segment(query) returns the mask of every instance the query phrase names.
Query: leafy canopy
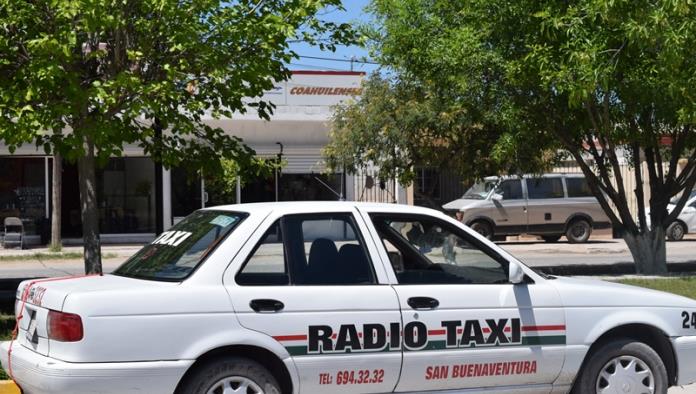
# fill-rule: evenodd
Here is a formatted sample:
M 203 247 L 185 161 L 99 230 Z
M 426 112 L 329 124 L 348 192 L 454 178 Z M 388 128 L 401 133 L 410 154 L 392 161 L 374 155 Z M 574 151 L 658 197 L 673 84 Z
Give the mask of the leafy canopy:
M 554 155 L 555 142 L 541 140 L 529 145 L 516 132 L 519 108 L 513 106 L 502 85 L 506 72 L 504 61 L 480 40 L 479 31 L 461 22 L 468 11 L 457 2 L 408 0 L 400 1 L 381 0 L 372 2 L 370 8 L 376 20 L 362 28 L 368 38 L 373 55 L 383 66 L 381 72 L 371 76 L 366 83 L 360 100 L 338 108 L 334 118 L 331 142 L 324 152 L 330 168 L 354 171 L 372 164 L 379 169 L 381 178 L 397 177 L 403 185 L 413 182 L 416 168 L 424 166 L 453 170 L 469 180 L 501 172 L 517 173 L 538 171 L 546 166 Z
M 44 0 L 32 2 L 0 0 L 0 138 L 13 150 L 23 143 L 34 142 L 48 152 L 55 148 L 71 161 L 84 154 L 86 140 L 95 145 L 98 158 L 103 162 L 109 157 L 121 155 L 128 144 L 137 144 L 169 167 L 186 160 L 204 168 L 218 163 L 218 156 L 235 161 L 242 170 L 258 167 L 251 150 L 238 139 L 206 125 L 205 118 L 230 117 L 235 111 L 246 112 L 245 100 L 263 118 L 268 118 L 274 107 L 258 98 L 277 81 L 290 76 L 285 65 L 295 56 L 288 46 L 288 40 L 298 39 L 330 49 L 338 42 L 352 42 L 355 36 L 349 25 L 322 22 L 317 16 L 318 11 L 328 6 L 340 6 L 340 0 L 237 0 L 232 2 L 211 0 L 94 1 L 90 0 Z M 161 138 L 155 134 L 157 129 L 164 130 Z

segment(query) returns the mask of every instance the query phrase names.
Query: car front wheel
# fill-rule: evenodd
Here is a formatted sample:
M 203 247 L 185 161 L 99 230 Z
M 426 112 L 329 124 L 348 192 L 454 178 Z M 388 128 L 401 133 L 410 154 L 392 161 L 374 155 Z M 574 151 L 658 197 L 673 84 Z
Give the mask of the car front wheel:
M 232 393 L 253 394 L 280 394 L 280 387 L 272 374 L 260 364 L 250 359 L 234 357 L 224 357 L 209 361 L 197 367 L 181 385 L 176 394 L 228 394 Z
M 479 220 L 474 222 L 470 224 L 470 228 L 490 240 L 492 240 L 494 236 L 492 226 L 488 223 L 484 221 Z
M 668 387 L 668 379 L 665 365 L 659 355 L 649 346 L 641 342 L 625 339 L 611 341 L 598 348 L 588 359 L 575 384 L 572 392 L 576 394 L 585 394 L 589 393 L 602 394 L 615 393 L 666 394 Z

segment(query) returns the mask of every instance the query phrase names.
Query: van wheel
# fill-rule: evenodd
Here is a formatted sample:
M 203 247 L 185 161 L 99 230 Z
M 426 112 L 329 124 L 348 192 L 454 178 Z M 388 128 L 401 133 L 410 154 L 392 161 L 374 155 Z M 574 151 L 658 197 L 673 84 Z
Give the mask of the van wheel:
M 566 231 L 566 236 L 570 244 L 571 243 L 583 243 L 587 242 L 592 232 L 592 228 L 590 224 L 587 220 L 583 219 L 574 219 L 569 225 Z
M 250 359 L 235 357 L 225 357 L 212 360 L 196 368 L 177 391 L 177 394 L 221 394 L 226 393 L 261 394 L 281 394 L 280 387 L 273 375 L 262 365 Z
M 627 339 L 610 341 L 594 351 L 587 361 L 575 383 L 572 392 L 578 394 L 594 393 L 598 394 L 609 393 L 635 393 L 666 394 L 668 387 L 668 379 L 665 365 L 659 355 L 650 347 L 643 343 Z
M 470 228 L 483 236 L 488 239 L 491 240 L 493 239 L 493 231 L 492 227 L 488 222 L 478 220 L 470 224 Z
M 679 241 L 683 239 L 687 231 L 683 222 L 675 221 L 668 226 L 666 232 L 668 241 Z
M 554 243 L 559 241 L 561 237 L 561 235 L 546 235 L 540 237 L 546 242 L 550 243 Z

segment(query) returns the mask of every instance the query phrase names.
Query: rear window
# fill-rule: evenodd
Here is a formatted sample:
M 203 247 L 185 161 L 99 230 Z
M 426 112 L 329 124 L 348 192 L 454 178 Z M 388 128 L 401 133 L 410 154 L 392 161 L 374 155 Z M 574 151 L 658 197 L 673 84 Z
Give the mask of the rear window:
M 204 260 L 226 236 L 230 234 L 246 216 L 245 214 L 229 212 L 204 210 L 195 212 L 169 230 L 161 234 L 150 244 L 144 247 L 115 271 L 116 275 L 143 279 L 167 281 L 180 281 L 189 276 Z
M 566 183 L 568 195 L 570 197 L 592 197 L 593 194 L 585 178 L 566 178 Z

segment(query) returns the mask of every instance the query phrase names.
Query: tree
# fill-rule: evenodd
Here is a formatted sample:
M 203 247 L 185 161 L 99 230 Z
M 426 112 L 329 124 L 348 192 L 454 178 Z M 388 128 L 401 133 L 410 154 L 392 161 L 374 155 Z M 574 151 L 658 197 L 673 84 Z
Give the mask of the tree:
M 423 88 L 426 95 L 438 95 L 441 89 L 457 89 L 447 101 L 462 111 L 482 111 L 466 97 L 480 98 L 488 116 L 474 121 L 483 125 L 492 124 L 502 128 L 492 148 L 469 157 L 472 162 L 484 163 L 492 150 L 494 159 L 501 163 L 516 157 L 516 152 L 523 148 L 541 157 L 562 148 L 572 156 L 588 179 L 590 187 L 614 225 L 622 234 L 634 258 L 638 273 L 666 273 L 665 228 L 676 219 L 696 181 L 696 134 L 693 129 L 696 118 L 696 101 L 693 96 L 696 50 L 692 43 L 696 37 L 696 10 L 685 1 L 665 2 L 647 1 L 540 1 L 470 0 L 464 1 L 374 0 L 371 6 L 378 28 L 369 29 L 374 55 L 387 69 L 390 76 L 399 83 L 403 80 Z M 636 190 L 626 190 L 620 168 L 624 156 L 633 167 Z M 632 193 L 638 204 L 637 216 L 632 214 L 627 201 Z M 642 186 L 646 182 L 651 196 L 647 202 Z M 669 212 L 668 204 L 676 197 L 676 207 Z M 448 141 L 457 137 L 456 132 L 444 137 Z
M 63 170 L 62 156 L 58 153 L 54 153 L 53 157 L 52 178 L 52 186 L 51 217 L 51 239 L 49 247 L 51 251 L 60 251 L 62 248 L 61 226 L 62 207 L 62 168 Z
M 219 170 L 219 156 L 236 162 L 242 172 L 253 173 L 261 168 L 253 152 L 239 140 L 205 124 L 203 116 L 230 117 L 236 111 L 244 112 L 248 105 L 256 109 L 261 117 L 268 118 L 274 107 L 258 98 L 276 82 L 290 76 L 286 65 L 295 55 L 288 47 L 289 39 L 300 39 L 332 50 L 334 43 L 353 40 L 350 26 L 321 22 L 316 15 L 325 6 L 340 6 L 340 0 L 243 0 L 232 2 L 213 0 L 179 0 L 88 2 L 79 0 L 23 2 L 0 0 L 0 137 L 12 150 L 23 143 L 34 142 L 48 152 L 57 152 L 78 165 L 86 273 L 101 273 L 95 169 L 111 157 L 121 155 L 126 144 L 136 144 L 167 167 L 186 161 L 209 174 Z

